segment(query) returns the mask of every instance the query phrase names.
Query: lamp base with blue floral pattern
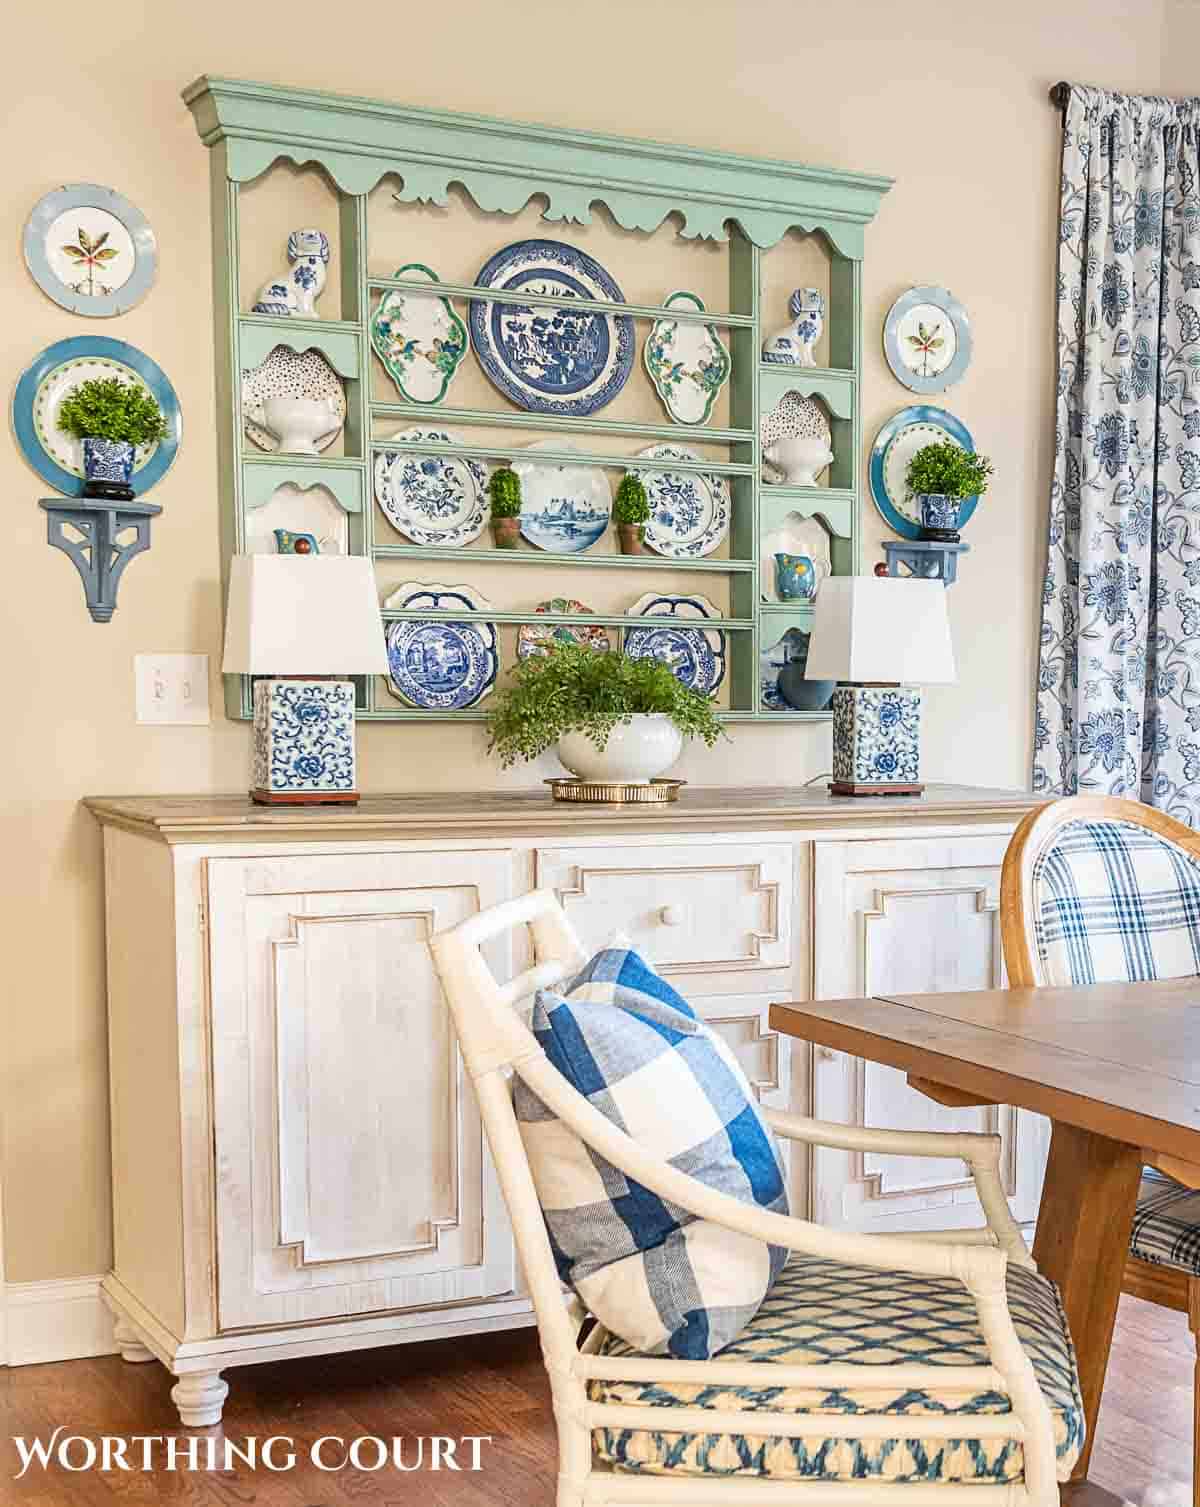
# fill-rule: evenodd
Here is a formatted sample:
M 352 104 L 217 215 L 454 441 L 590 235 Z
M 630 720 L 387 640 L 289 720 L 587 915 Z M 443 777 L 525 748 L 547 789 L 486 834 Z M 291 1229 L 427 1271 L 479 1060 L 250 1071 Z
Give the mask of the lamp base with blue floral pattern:
M 921 794 L 925 786 L 920 781 L 920 730 L 922 695 L 920 689 L 906 686 L 839 684 L 833 694 L 833 778 L 829 788 L 833 795 Z
M 254 684 L 253 801 L 263 804 L 357 803 L 354 705 L 355 689 L 352 681 L 335 679 L 263 678 Z

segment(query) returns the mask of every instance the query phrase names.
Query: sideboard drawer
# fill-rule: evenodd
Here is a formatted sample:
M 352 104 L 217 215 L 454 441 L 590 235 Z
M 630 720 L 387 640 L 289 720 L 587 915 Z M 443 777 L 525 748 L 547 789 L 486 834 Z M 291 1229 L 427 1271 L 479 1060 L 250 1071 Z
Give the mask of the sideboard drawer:
M 704 844 L 663 843 L 652 846 L 585 846 L 537 850 L 537 885 L 554 889 L 585 944 L 600 947 L 616 930 L 625 933 L 643 955 L 666 973 L 760 972 L 790 966 L 793 899 L 793 849 L 786 843 Z

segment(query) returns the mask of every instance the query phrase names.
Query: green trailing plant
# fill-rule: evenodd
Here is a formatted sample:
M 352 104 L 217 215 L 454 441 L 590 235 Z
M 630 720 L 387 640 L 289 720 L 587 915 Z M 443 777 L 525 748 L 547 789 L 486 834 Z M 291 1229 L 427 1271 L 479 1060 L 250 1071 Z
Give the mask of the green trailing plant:
M 494 470 L 489 478 L 488 487 L 490 502 L 490 514 L 493 519 L 512 518 L 519 516 L 522 503 L 520 479 L 512 469 L 507 467 L 501 467 Z
M 617 724 L 627 724 L 634 714 L 666 714 L 685 739 L 699 738 L 710 748 L 725 733 L 708 698 L 682 685 L 667 665 L 653 658 L 632 658 L 618 652 L 598 653 L 592 648 L 573 643 L 555 644 L 545 656 L 530 656 L 516 664 L 509 684 L 495 694 L 487 720 L 490 753 L 497 753 L 503 767 L 538 757 L 567 733 L 582 732 L 602 751 Z
M 62 402 L 58 417 L 58 428 L 79 439 L 90 438 L 129 443 L 141 447 L 167 438 L 167 425 L 158 403 L 142 387 L 113 378 L 91 378 L 71 390 Z
M 650 511 L 645 487 L 639 478 L 627 472 L 619 484 L 613 507 L 613 517 L 616 524 L 644 526 L 650 516 Z
M 994 473 L 993 464 L 987 457 L 965 450 L 949 441 L 927 444 L 912 457 L 907 470 L 906 483 L 910 495 L 939 495 L 959 499 L 979 496 L 987 490 L 989 477 Z

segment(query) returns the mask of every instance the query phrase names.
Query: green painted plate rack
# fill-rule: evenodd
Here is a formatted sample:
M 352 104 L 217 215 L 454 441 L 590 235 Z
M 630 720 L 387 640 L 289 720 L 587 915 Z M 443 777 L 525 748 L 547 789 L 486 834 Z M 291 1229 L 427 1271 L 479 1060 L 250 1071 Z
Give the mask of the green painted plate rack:
M 350 551 L 445 571 L 450 561 L 487 561 L 505 570 L 555 558 L 539 552 L 496 552 L 484 545 L 451 551 L 389 542 L 377 536 L 371 470 L 372 450 L 404 446 L 374 438 L 373 422 L 394 420 L 495 429 L 499 448 L 466 443 L 459 453 L 491 460 L 502 454 L 506 428 L 563 436 L 571 455 L 613 469 L 620 458 L 587 445 L 587 436 L 718 444 L 728 448 L 729 460 L 700 462 L 698 468 L 728 476 L 733 500 L 729 557 L 680 560 L 588 552 L 569 556 L 571 568 L 623 570 L 652 588 L 655 570 L 726 576 L 730 616 L 712 622 L 729 636 L 729 719 L 780 723 L 826 719 L 830 713 L 780 712 L 760 705 L 759 656 L 793 626 L 807 627 L 812 609 L 759 600 L 759 537 L 792 510 L 821 517 L 831 533 L 834 572 L 851 574 L 858 566 L 861 489 L 861 268 L 864 234 L 892 180 L 775 161 L 206 76 L 183 91 L 211 160 L 223 576 L 231 556 L 245 546 L 247 511 L 261 505 L 281 482 L 324 485 L 347 512 Z M 563 416 L 373 400 L 369 321 L 374 299 L 406 282 L 369 272 L 367 197 L 384 176 L 398 179 L 397 201 L 446 205 L 454 183 L 486 214 L 517 215 L 535 195 L 545 196 L 544 220 L 588 224 L 598 202 L 625 231 L 653 232 L 672 214 L 681 220 L 679 235 L 729 242 L 729 308 L 690 316 L 718 326 L 733 358 L 728 427 L 697 427 Z M 321 167 L 339 193 L 341 319 L 299 319 L 243 313 L 240 300 L 239 192 L 281 160 Z M 346 455 L 326 458 L 246 453 L 243 447 L 240 374 L 281 343 L 301 352 L 316 347 L 347 383 Z M 793 230 L 821 233 L 829 254 L 829 368 L 778 367 L 761 363 L 761 257 Z M 828 486 L 797 488 L 760 483 L 759 420 L 789 389 L 818 397 L 829 411 L 836 457 Z M 379 721 L 479 719 L 481 710 L 434 713 L 404 708 L 371 679 L 360 686 L 359 717 Z M 603 303 L 596 310 L 639 320 L 639 345 L 654 318 L 689 318 L 685 311 L 654 305 Z M 247 678 L 226 677 L 229 715 L 251 716 Z M 443 282 L 438 292 L 460 299 L 504 296 L 472 285 Z M 497 624 L 528 622 L 529 610 L 480 613 Z M 620 627 L 645 619 L 596 615 L 587 621 Z

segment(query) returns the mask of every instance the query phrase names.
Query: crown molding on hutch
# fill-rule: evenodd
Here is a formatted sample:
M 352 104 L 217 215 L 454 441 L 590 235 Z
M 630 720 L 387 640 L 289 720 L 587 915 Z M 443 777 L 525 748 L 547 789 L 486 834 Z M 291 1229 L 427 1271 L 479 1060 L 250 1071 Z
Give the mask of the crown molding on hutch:
M 683 217 L 682 235 L 725 241 L 730 220 L 761 250 L 776 244 L 790 228 L 823 231 L 843 256 L 858 260 L 863 255 L 863 233 L 893 179 L 571 129 L 538 125 L 204 75 L 182 92 L 206 146 L 223 145 L 226 177 L 238 183 L 257 178 L 281 157 L 322 166 L 346 194 L 366 194 L 389 172 L 400 176 L 399 199 L 446 204 L 450 183 L 460 182 L 481 210 L 515 213 L 537 192 L 549 196 L 544 219 L 591 223 L 591 205 L 602 201 L 625 230 L 653 231 L 674 211 Z

